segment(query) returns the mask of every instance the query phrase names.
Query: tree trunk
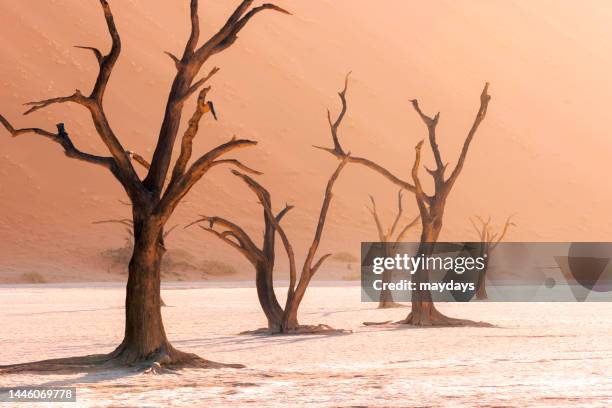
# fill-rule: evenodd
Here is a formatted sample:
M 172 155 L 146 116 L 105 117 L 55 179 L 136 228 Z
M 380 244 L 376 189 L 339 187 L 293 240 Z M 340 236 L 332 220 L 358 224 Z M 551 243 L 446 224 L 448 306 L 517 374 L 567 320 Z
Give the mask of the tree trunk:
M 429 270 L 421 268 L 415 274 L 413 280 L 416 283 L 417 287 L 413 294 L 411 311 L 405 320 L 400 321 L 399 323 L 408 324 L 416 326 L 468 326 L 491 327 L 488 323 L 448 317 L 438 311 L 434 304 L 431 294 L 429 290 L 420 290 L 419 287 L 421 283 L 429 282 Z M 434 247 L 437 241 L 442 227 L 442 223 L 435 221 L 443 219 L 439 216 L 432 216 L 433 222 L 424 222 L 420 245 L 417 252 L 417 256 L 423 255 L 425 257 L 431 256 L 434 252 Z
M 160 229 L 149 224 L 153 223 L 135 220 L 134 235 L 135 240 L 133 254 L 129 264 L 129 274 L 126 291 L 125 312 L 126 317 L 124 340 L 114 353 L 126 363 L 130 364 L 135 362 L 147 360 L 159 354 L 171 354 L 173 350 L 167 339 L 162 320 L 161 311 L 161 298 L 160 293 L 161 279 L 160 270 L 161 260 L 165 250 L 159 238 L 161 233 Z
M 413 280 L 416 285 L 416 289 L 413 293 L 411 304 L 412 308 L 410 313 L 403 323 L 419 326 L 427 326 L 445 323 L 447 318 L 438 311 L 433 302 L 431 294 L 429 290 L 420 290 L 421 283 L 429 283 L 429 271 L 425 268 L 420 268 L 415 274 Z M 432 255 L 442 227 L 442 223 L 438 221 L 424 223 L 417 255 L 427 257 Z M 432 217 L 435 219 L 441 220 L 441 217 Z
M 481 271 L 479 273 L 477 285 L 476 299 L 480 300 L 484 300 L 488 299 L 488 295 L 486 289 L 486 271 L 487 269 L 485 265 L 485 268 Z
M 477 283 L 477 290 L 475 295 L 477 300 L 484 300 L 488 299 L 488 295 L 486 289 L 486 273 L 488 269 L 488 262 L 489 260 L 487 256 L 486 257 L 488 251 L 484 248 L 487 243 L 482 242 L 479 252 L 479 256 L 485 259 L 485 267 L 480 271 L 479 271 Z
M 140 364 L 151 370 L 158 371 L 160 366 L 176 367 L 188 364 L 204 366 L 207 362 L 194 354 L 186 353 L 174 349 L 167 339 L 163 323 L 161 311 L 162 302 L 161 295 L 161 263 L 165 250 L 163 239 L 163 229 L 158 219 L 145 211 L 134 207 L 134 247 L 132 257 L 129 264 L 129 275 L 126 289 L 125 312 L 125 330 L 123 342 L 108 356 L 121 364 L 136 365 Z
M 384 286 L 389 283 L 393 280 L 393 276 L 394 270 L 389 269 L 385 269 L 382 275 L 383 289 L 380 294 L 378 308 L 380 309 L 401 307 L 402 305 L 394 301 L 392 291 Z M 385 243 L 382 244 L 385 245 L 385 256 L 390 257 L 394 254 L 390 254 L 388 246 L 391 244 Z
M 297 316 L 299 305 L 300 304 L 296 304 L 295 299 L 290 305 L 286 311 L 283 319 L 283 323 L 281 329 L 281 333 L 285 333 L 296 330 L 300 327 Z
M 293 295 L 285 310 L 281 332 L 296 331 L 300 326 L 297 317 L 299 307 L 312 277 L 309 267 L 302 270 L 302 275 Z
M 268 321 L 268 329 L 273 332 L 279 331 L 282 325 L 283 317 L 283 310 L 276 297 L 273 284 L 273 265 L 271 265 L 267 262 L 261 261 L 256 264 L 256 284 L 258 299 Z

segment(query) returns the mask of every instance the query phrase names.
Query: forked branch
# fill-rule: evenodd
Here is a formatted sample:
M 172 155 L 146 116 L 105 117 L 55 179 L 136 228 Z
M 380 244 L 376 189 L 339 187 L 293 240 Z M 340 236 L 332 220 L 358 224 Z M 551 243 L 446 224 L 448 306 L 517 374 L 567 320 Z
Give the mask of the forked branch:
M 313 147 L 327 152 L 341 160 L 349 156 L 348 162 L 358 164 L 373 170 L 401 188 L 414 193 L 414 185 L 401 179 L 384 167 L 366 158 L 347 154 L 340 141 L 339 133 L 339 129 L 346 114 L 347 110 L 347 101 L 346 94 L 348 87 L 350 71 L 345 77 L 344 88 L 338 93 L 341 103 L 341 109 L 336 119 L 332 121 L 331 114 L 328 109 L 328 121 L 330 128 L 330 132 L 332 136 L 333 147 L 329 148 L 315 145 Z
M 481 243 L 484 247 L 485 253 L 491 253 L 504 238 L 509 230 L 511 226 L 517 226 L 512 220 L 513 216 L 509 216 L 506 220 L 501 232 L 496 232 L 491 224 L 491 216 L 485 221 L 481 216 L 476 216 L 475 219 L 479 221 L 479 226 L 473 218 L 469 218 L 471 223 L 478 235 Z
M 421 140 L 415 147 L 415 160 L 412 169 L 412 178 L 415 185 L 415 191 L 414 191 L 421 218 L 425 222 L 429 222 L 431 218 L 427 203 L 427 198 L 423 190 L 418 173 L 420 165 L 421 159 L 421 151 L 424 141 Z
M 170 184 L 176 183 L 179 178 L 184 174 L 187 164 L 191 157 L 192 153 L 193 140 L 198 132 L 200 121 L 204 114 L 211 111 L 214 112 L 212 102 L 206 100 L 207 93 L 210 91 L 211 87 L 205 87 L 200 92 L 197 102 L 196 108 L 188 123 L 188 126 L 183 136 L 181 143 L 181 150 L 178 158 L 175 163 Z M 212 76 L 219 69 L 213 69 L 208 77 Z
M 256 141 L 244 139 L 236 139 L 234 138 L 229 141 L 214 148 L 202 156 L 191 165 L 188 170 L 173 183 L 171 182 L 166 190 L 155 211 L 158 214 L 162 216 L 162 219 L 167 219 L 179 202 L 210 168 L 218 164 L 217 159 L 225 154 L 238 149 L 256 145 Z M 242 164 L 242 168 L 248 168 Z
M 378 214 L 376 203 L 374 198 L 371 194 L 370 196 L 370 200 L 372 204 L 372 207 L 367 207 L 371 214 L 374 220 L 377 230 L 381 242 L 385 242 L 387 240 L 387 236 L 384 232 L 383 227 Z
M 417 100 L 413 99 L 411 102 L 415 110 L 425 124 L 428 130 L 428 137 L 431 149 L 433 153 L 436 164 L 436 169 L 434 170 L 427 169 L 429 173 L 433 176 L 437 183 L 444 183 L 444 172 L 447 166 L 443 163 L 436 137 L 436 130 L 440 116 L 439 112 L 433 117 L 426 115 L 421 109 Z
M 465 140 L 457 163 L 452 173 L 447 182 L 451 187 L 461 172 L 465 162 L 470 144 L 480 125 L 485 118 L 491 97 L 488 93 L 489 82 L 486 82 L 480 97 L 480 106 L 472 125 Z
M 102 166 L 109 169 L 114 173 L 116 170 L 113 159 L 110 157 L 99 156 L 84 152 L 76 148 L 65 129 L 63 123 L 57 124 L 57 133 L 53 133 L 39 128 L 27 128 L 15 129 L 5 117 L 0 114 L 0 122 L 10 134 L 14 137 L 28 133 L 32 133 L 46 138 L 60 144 L 63 148 L 66 156 L 72 158 L 86 162 Z
M 326 188 L 323 202 L 321 208 L 316 230 L 304 264 L 302 275 L 304 275 L 304 271 L 311 278 L 318 269 L 322 263 L 329 255 L 325 255 L 312 266 L 313 261 L 321 239 L 326 220 L 327 215 L 331 201 L 333 197 L 333 187 L 341 172 L 350 159 L 350 155 L 347 155 L 340 163 L 328 181 Z
M 219 31 L 198 48 L 197 45 L 200 33 L 198 13 L 198 0 L 191 0 L 191 32 L 181 59 L 177 64 L 177 58 L 172 58 L 178 67 L 168 99 L 156 147 L 152 157 L 150 169 L 144 181 L 144 185 L 156 194 L 161 195 L 168 173 L 173 150 L 181 119 L 183 105 L 186 99 L 198 89 L 215 71 L 214 69 L 209 76 L 193 83 L 203 64 L 211 57 L 234 43 L 238 34 L 251 18 L 261 11 L 266 10 L 279 11 L 288 14 L 288 12 L 275 5 L 267 4 L 248 10 L 253 2 L 252 0 L 243 0 Z M 169 192 L 168 188 L 164 196 Z
M 265 220 L 273 225 L 272 236 L 264 235 L 264 240 L 270 243 L 274 242 L 273 236 L 274 232 L 279 234 L 289 261 L 289 283 L 287 305 L 291 302 L 294 294 L 297 277 L 295 254 L 289 239 L 280 222 L 287 212 L 294 208 L 293 206 L 286 204 L 284 208 L 275 216 L 273 213 L 271 197 L 270 193 L 263 186 L 247 175 L 234 170 L 231 171 L 234 175 L 242 179 L 258 198 L 264 210 Z
M 250 262 L 254 264 L 258 261 L 263 259 L 263 253 L 255 244 L 248 234 L 240 227 L 236 224 L 228 220 L 221 217 L 212 217 L 201 215 L 202 217 L 184 227 L 187 228 L 196 224 L 207 223 L 208 226 L 199 225 L 202 229 L 214 235 L 236 249 L 244 255 Z M 220 231 L 215 229 L 216 226 L 222 227 Z
M 121 41 L 107 0 L 100 0 L 108 30 L 112 40 L 111 50 L 105 56 L 98 48 L 86 46 L 76 46 L 78 48 L 92 51 L 99 65 L 99 71 L 92 91 L 89 96 L 84 96 L 78 88 L 72 95 L 47 99 L 33 102 L 25 103 L 30 107 L 25 113 L 26 115 L 55 104 L 69 103 L 75 103 L 83 106 L 89 110 L 96 129 L 100 137 L 107 147 L 112 156 L 113 163 L 112 167 L 113 173 L 123 185 L 130 196 L 136 198 L 141 188 L 139 180 L 121 144 L 111 129 L 103 109 L 103 96 L 113 69 L 121 50 Z M 89 157 L 76 151 L 68 145 L 67 151 L 79 158 L 84 158 L 88 161 L 99 162 L 96 158 Z M 60 140 L 67 145 L 71 144 L 69 139 L 61 136 Z M 106 157 L 104 163 L 108 162 Z
M 420 217 L 418 215 L 402 228 L 395 238 L 393 237 L 400 223 L 403 213 L 403 190 L 398 190 L 397 203 L 398 209 L 393 222 L 386 232 L 385 231 L 378 213 L 376 203 L 372 195 L 369 196 L 372 203 L 372 207 L 368 209 L 372 214 L 378 233 L 380 242 L 392 242 L 396 243 L 401 242 L 408 231 L 419 221 Z
M 213 45 L 213 53 L 217 53 L 225 49 L 230 46 L 236 41 L 238 34 L 255 15 L 264 10 L 271 10 L 290 15 L 291 13 L 284 9 L 273 4 L 267 3 L 252 9 L 241 18 L 235 19 L 244 13 L 252 3 L 252 0 L 246 0 L 237 8 L 235 13 L 230 18 L 224 27 L 220 30 L 218 34 L 222 34 L 210 45 Z

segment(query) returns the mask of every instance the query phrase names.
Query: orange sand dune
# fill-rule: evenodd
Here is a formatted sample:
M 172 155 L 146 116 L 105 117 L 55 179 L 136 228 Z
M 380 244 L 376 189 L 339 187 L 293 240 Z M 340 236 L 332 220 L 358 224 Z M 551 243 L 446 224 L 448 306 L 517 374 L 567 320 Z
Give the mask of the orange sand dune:
M 257 148 L 237 154 L 242 160 L 265 173 L 260 180 L 271 189 L 277 207 L 289 202 L 298 206 L 285 222 L 298 250 L 305 248 L 313 232 L 325 182 L 337 162 L 329 155 L 310 146 L 331 144 L 324 110 L 338 111 L 337 95 L 346 71 L 353 70 L 349 93 L 349 112 L 340 133 L 346 150 L 375 159 L 408 179 L 415 143 L 426 135 L 424 127 L 407 102 L 416 96 L 426 112 L 441 111 L 439 142 L 446 160 L 453 164 L 476 109 L 483 82 L 490 81 L 492 100 L 487 118 L 476 137 L 465 169 L 449 202 L 443 239 L 473 239 L 468 216 L 490 214 L 500 222 L 514 212 L 519 226 L 509 235 L 512 240 L 611 240 L 612 221 L 609 216 L 612 194 L 607 182 L 612 144 L 608 102 L 612 97 L 612 9 L 607 1 L 571 1 L 543 0 L 535 2 L 441 1 L 430 2 L 343 0 L 291 1 L 277 0 L 295 15 L 261 14 L 243 32 L 235 45 L 204 67 L 220 66 L 211 94 L 220 114 L 219 123 L 207 118 L 196 141 L 196 154 L 237 135 L 259 140 Z M 100 251 L 123 245 L 123 231 L 114 225 L 91 225 L 92 221 L 129 215 L 129 208 L 118 202 L 126 197 L 116 182 L 104 170 L 65 158 L 57 145 L 28 134 L 13 140 L 0 130 L 0 274 L 6 277 L 34 270 L 67 279 L 102 279 Z M 89 90 L 98 68 L 92 55 L 72 45 L 110 46 L 101 12 L 95 3 L 75 0 L 37 1 L 4 1 L 0 6 L 0 111 L 18 126 L 38 126 L 51 129 L 62 120 L 79 148 L 103 155 L 104 151 L 84 111 L 78 106 L 59 105 L 23 118 L 23 102 Z M 106 102 L 108 116 L 125 147 L 151 157 L 174 67 L 163 51 L 180 52 L 188 32 L 188 1 L 148 2 L 130 0 L 111 2 L 125 47 L 109 86 Z M 321 250 L 358 253 L 360 241 L 377 239 L 367 208 L 368 194 L 374 194 L 386 220 L 391 218 L 397 188 L 371 172 L 349 165 L 339 180 Z M 201 213 L 229 216 L 260 237 L 261 209 L 248 189 L 224 169 L 216 168 L 195 188 L 169 224 L 185 224 Z M 178 230 L 170 237 L 168 247 L 183 248 L 202 257 L 223 259 L 251 273 L 241 257 L 199 229 Z M 203 36 L 221 25 L 237 1 L 201 1 Z M 406 195 L 407 218 L 417 212 L 411 195 Z

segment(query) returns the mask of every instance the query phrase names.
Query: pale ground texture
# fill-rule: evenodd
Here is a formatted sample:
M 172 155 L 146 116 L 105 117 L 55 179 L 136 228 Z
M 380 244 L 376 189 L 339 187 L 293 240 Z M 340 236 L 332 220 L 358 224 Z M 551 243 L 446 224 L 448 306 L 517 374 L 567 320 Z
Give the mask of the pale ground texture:
M 77 386 L 78 407 L 243 406 L 420 406 L 568 406 L 603 407 L 612 405 L 612 380 L 609 373 L 612 360 L 612 305 L 605 303 L 512 304 L 506 303 L 448 304 L 439 307 L 450 315 L 488 321 L 499 326 L 494 328 L 385 329 L 359 326 L 362 321 L 403 318 L 408 309 L 376 310 L 373 304 L 360 303 L 358 286 L 320 286 L 309 289 L 301 314 L 302 323 L 326 323 L 339 328 L 352 329 L 352 334 L 332 336 L 249 336 L 236 333 L 262 326 L 265 321 L 258 307 L 255 291 L 252 287 L 222 288 L 201 284 L 168 285 L 162 295 L 170 307 L 163 308 L 167 331 L 174 345 L 213 360 L 246 364 L 246 369 L 185 370 L 176 375 L 148 376 L 126 371 L 92 375 L 0 377 L 1 386 L 22 385 Z M 1 364 L 110 351 L 120 341 L 123 328 L 123 289 L 116 285 L 101 286 L 46 287 L 38 286 L 0 287 Z

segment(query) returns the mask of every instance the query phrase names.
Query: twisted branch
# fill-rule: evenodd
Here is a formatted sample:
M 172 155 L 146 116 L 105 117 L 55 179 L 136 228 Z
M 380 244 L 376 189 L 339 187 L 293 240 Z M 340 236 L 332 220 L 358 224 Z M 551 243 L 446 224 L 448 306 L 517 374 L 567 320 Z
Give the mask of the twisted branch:
M 213 55 L 232 45 L 236 39 L 237 35 L 253 16 L 261 11 L 268 9 L 290 14 L 284 10 L 271 4 L 265 4 L 246 13 L 252 3 L 252 0 L 243 0 L 228 19 L 222 28 L 201 46 L 197 48 L 200 33 L 198 13 L 198 0 L 191 0 L 191 32 L 181 59 L 171 88 L 158 138 L 158 142 L 151 161 L 151 166 L 146 178 L 143 182 L 146 188 L 158 195 L 162 194 L 163 187 L 168 173 L 173 150 L 181 119 L 183 105 L 186 99 L 198 89 L 211 75 L 194 83 L 194 80 L 204 63 Z M 166 188 L 165 197 L 170 190 Z
M 456 166 L 451 175 L 447 181 L 448 186 L 452 186 L 461 172 L 465 162 L 470 144 L 475 134 L 486 115 L 488 107 L 491 97 L 488 93 L 489 82 L 486 82 L 480 97 L 480 106 L 475 118 L 466 138 Z
M 387 239 L 387 237 L 384 233 L 383 229 L 382 224 L 378 215 L 376 204 L 374 197 L 371 195 L 369 195 L 372 205 L 372 207 L 367 207 L 373 217 L 374 220 L 376 225 L 379 237 L 380 241 L 384 243 Z
M 255 244 L 248 234 L 240 227 L 236 224 L 228 220 L 221 217 L 212 217 L 201 215 L 199 219 L 185 226 L 185 228 L 204 222 L 208 223 L 208 227 L 200 225 L 200 228 L 216 236 L 220 239 L 239 251 L 253 264 L 263 259 L 263 253 Z M 215 230 L 216 224 L 225 230 L 221 231 Z M 230 239 L 230 237 L 234 238 L 235 240 Z
M 116 172 L 116 168 L 114 164 L 114 160 L 110 157 L 99 156 L 84 152 L 76 148 L 65 129 L 63 123 L 57 124 L 57 133 L 53 133 L 39 128 L 27 128 L 15 129 L 5 117 L 0 114 L 0 122 L 13 137 L 28 133 L 33 133 L 42 136 L 59 144 L 63 147 L 65 156 L 104 167 L 110 170 L 114 173 Z
M 167 219 L 178 203 L 209 169 L 220 163 L 215 163 L 217 158 L 231 151 L 247 147 L 256 145 L 258 142 L 245 139 L 237 139 L 233 139 L 211 150 L 196 160 L 186 172 L 174 182 L 170 183 L 154 212 L 162 216 L 162 219 Z
M 348 162 L 358 164 L 371 169 L 378 173 L 396 185 L 403 189 L 413 192 L 415 187 L 410 183 L 401 179 L 388 170 L 384 167 L 366 158 L 350 155 L 343 149 L 339 139 L 338 130 L 344 118 L 347 111 L 347 103 L 346 94 L 350 72 L 345 76 L 344 88 L 338 93 L 341 103 L 341 110 L 335 121 L 332 121 L 330 113 L 328 109 L 328 122 L 330 126 L 330 130 L 334 147 L 330 148 L 314 145 L 313 147 L 327 152 L 341 160 L 348 157 Z

